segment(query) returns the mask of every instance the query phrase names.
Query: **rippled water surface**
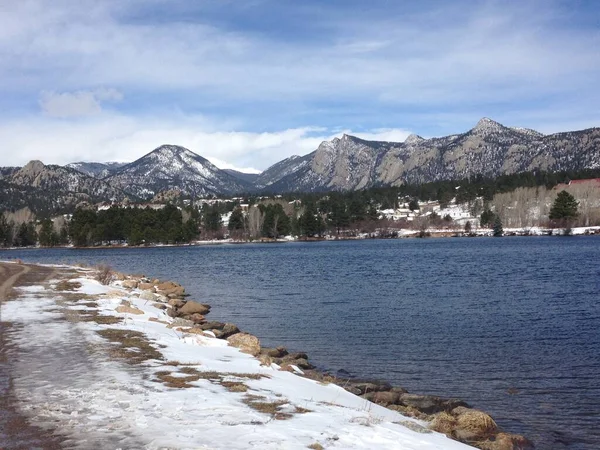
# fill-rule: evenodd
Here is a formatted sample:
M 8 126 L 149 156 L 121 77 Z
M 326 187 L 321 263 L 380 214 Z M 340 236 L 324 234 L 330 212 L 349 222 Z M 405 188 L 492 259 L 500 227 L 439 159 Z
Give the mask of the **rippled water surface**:
M 532 238 L 398 240 L 209 246 L 170 248 L 101 250 L 32 250 L 0 252 L 0 259 L 19 258 L 31 262 L 56 263 L 108 263 L 119 270 L 180 281 L 194 298 L 212 304 L 211 319 L 235 322 L 243 329 L 259 336 L 265 346 L 284 345 L 291 349 L 308 351 L 311 361 L 322 369 L 349 371 L 353 376 L 385 379 L 415 392 L 458 397 L 492 414 L 503 427 L 534 439 L 538 449 L 600 449 L 600 239 L 596 237 L 536 237 Z

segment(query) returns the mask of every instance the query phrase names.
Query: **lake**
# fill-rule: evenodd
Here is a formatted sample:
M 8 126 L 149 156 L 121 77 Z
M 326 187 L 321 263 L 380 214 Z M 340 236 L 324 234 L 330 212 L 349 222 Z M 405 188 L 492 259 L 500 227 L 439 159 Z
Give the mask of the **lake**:
M 213 305 L 209 318 L 236 323 L 242 329 L 260 337 L 264 346 L 284 345 L 291 350 L 307 351 L 312 363 L 325 370 L 350 372 L 353 376 L 383 379 L 417 393 L 457 397 L 491 414 L 506 430 L 527 435 L 541 449 L 600 449 L 600 239 L 596 237 L 521 237 L 513 238 L 367 240 L 359 241 L 230 245 L 128 249 L 39 249 L 0 251 L 0 259 L 19 258 L 27 262 L 109 264 L 118 270 L 181 282 L 194 299 Z

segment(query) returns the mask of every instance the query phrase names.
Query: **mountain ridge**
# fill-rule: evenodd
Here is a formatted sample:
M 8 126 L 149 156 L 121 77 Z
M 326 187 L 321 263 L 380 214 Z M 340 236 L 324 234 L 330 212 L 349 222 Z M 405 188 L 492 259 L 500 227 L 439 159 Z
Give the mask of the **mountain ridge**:
M 73 193 L 78 191 L 80 198 L 112 200 L 127 197 L 149 199 L 161 191 L 174 190 L 193 197 L 232 195 L 246 193 L 269 193 L 354 190 L 383 186 L 394 186 L 455 179 L 463 179 L 478 175 L 489 177 L 537 170 L 555 172 L 567 170 L 595 169 L 600 167 L 600 128 L 561 132 L 545 135 L 532 129 L 505 126 L 485 116 L 471 129 L 459 134 L 427 138 L 412 134 L 403 142 L 371 141 L 347 134 L 320 143 L 314 151 L 304 156 L 294 155 L 277 162 L 259 174 L 247 174 L 237 171 L 220 169 L 203 157 L 181 146 L 164 144 L 129 164 L 111 163 L 72 163 L 64 167 L 33 162 L 22 168 L 10 167 L 0 168 L 0 180 L 11 185 L 41 188 Z M 105 170 L 109 170 L 108 176 L 102 177 Z M 38 179 L 40 173 L 46 174 Z

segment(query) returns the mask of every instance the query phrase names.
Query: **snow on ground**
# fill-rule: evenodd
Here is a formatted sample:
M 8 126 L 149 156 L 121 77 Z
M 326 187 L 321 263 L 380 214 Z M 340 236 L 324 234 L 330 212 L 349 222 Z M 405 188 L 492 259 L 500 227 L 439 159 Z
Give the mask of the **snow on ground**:
M 317 443 L 325 448 L 346 449 L 465 449 L 469 447 L 427 430 L 426 424 L 366 401 L 333 384 L 323 384 L 278 369 L 277 365 L 261 366 L 259 360 L 214 337 L 187 333 L 165 326 L 173 320 L 150 302 L 137 298 L 138 292 L 128 292 L 116 286 L 104 286 L 83 275 L 75 280 L 83 286 L 68 295 L 85 294 L 86 298 L 76 302 L 65 302 L 56 291 L 34 287 L 21 289 L 19 299 L 1 305 L 2 320 L 14 323 L 8 338 L 18 349 L 12 365 L 15 391 L 24 411 L 36 424 L 55 428 L 69 438 L 68 444 L 73 448 L 301 449 Z M 96 332 L 104 330 L 131 330 L 143 332 L 165 360 L 148 360 L 138 366 L 110 356 L 108 350 L 116 348 Z M 101 314 L 123 317 L 124 321 L 113 326 L 67 319 L 81 310 L 83 305 Z M 171 388 L 157 378 L 167 373 L 180 380 L 194 373 L 205 374 L 185 388 Z M 144 314 L 119 314 L 114 311 L 125 300 Z M 252 402 L 277 406 L 277 415 L 252 408 Z M 232 392 L 226 388 L 227 382 L 245 384 L 248 392 Z

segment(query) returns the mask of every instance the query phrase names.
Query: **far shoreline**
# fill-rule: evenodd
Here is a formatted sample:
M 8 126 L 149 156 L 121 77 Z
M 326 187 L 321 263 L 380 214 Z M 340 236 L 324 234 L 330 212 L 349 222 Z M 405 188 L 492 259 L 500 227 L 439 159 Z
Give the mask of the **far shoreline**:
M 464 231 L 452 230 L 428 231 L 425 235 L 421 236 L 419 231 L 395 237 L 368 236 L 323 238 L 283 239 L 262 239 L 242 241 L 226 239 L 218 240 L 199 240 L 188 243 L 170 244 L 152 244 L 132 246 L 126 244 L 118 245 L 76 246 L 68 245 L 56 246 L 0 247 L 0 251 L 65 249 L 72 250 L 110 250 L 170 248 L 179 247 L 197 247 L 217 245 L 277 244 L 286 244 L 320 242 L 357 241 L 380 240 L 429 239 L 462 238 L 487 238 L 494 237 L 491 229 L 484 232 L 466 234 Z M 569 234 L 561 233 L 562 229 L 553 229 L 535 228 L 535 234 L 525 229 L 507 229 L 502 237 L 508 238 L 515 237 L 567 237 L 600 236 L 600 225 L 591 227 L 578 227 L 576 232 Z

